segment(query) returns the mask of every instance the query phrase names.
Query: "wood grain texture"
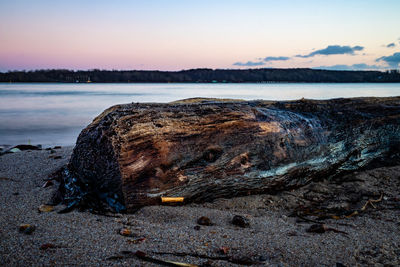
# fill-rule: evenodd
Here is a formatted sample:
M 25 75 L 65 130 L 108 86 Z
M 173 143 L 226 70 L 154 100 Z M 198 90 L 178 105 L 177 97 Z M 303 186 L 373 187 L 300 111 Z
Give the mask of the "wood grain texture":
M 271 101 L 239 101 L 200 99 L 191 99 L 165 104 L 128 104 L 111 107 L 96 118 L 80 135 L 69 164 L 70 171 L 81 181 L 98 191 L 116 194 L 124 201 L 129 212 L 141 206 L 159 203 L 161 196 L 172 197 L 185 197 L 185 202 L 200 201 L 210 201 L 216 198 L 269 192 L 302 186 L 314 179 L 327 178 L 374 165 L 390 165 L 400 160 L 400 97 L 386 98 L 333 99 L 321 101 L 307 100 L 275 102 Z

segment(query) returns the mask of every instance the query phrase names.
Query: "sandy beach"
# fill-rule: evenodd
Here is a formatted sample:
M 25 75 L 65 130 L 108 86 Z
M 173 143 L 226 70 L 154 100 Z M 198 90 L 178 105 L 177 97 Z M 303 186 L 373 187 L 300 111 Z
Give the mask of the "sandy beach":
M 148 257 L 205 266 L 240 266 L 244 265 L 277 266 L 400 266 L 400 166 L 380 168 L 348 175 L 339 181 L 322 181 L 291 192 L 284 192 L 274 195 L 261 195 L 227 199 L 219 199 L 211 203 L 193 204 L 182 206 L 154 206 L 144 207 L 134 214 L 97 215 L 86 211 L 81 212 L 76 210 L 63 214 L 56 213 L 65 207 L 56 205 L 51 212 L 39 212 L 38 207 L 49 202 L 59 183 L 55 181 L 49 187 L 43 187 L 48 176 L 67 163 L 72 152 L 72 147 L 65 147 L 52 152 L 47 150 L 19 152 L 0 156 L 0 266 L 157 266 L 159 264 L 135 257 L 135 251 L 144 251 Z M 347 217 L 316 216 L 315 212 L 304 218 L 306 208 L 313 203 L 318 205 L 322 203 L 332 211 L 345 208 L 354 212 Z M 232 224 L 232 218 L 237 214 L 247 219 L 249 226 L 243 228 Z M 29 224 L 36 228 L 29 234 L 19 231 L 20 224 Z M 196 222 L 202 215 L 211 219 L 211 225 L 200 225 Z M 312 225 L 323 226 L 315 231 L 309 230 Z M 121 229 L 126 229 L 127 236 L 121 235 Z M 293 214 L 301 209 L 303 215 Z

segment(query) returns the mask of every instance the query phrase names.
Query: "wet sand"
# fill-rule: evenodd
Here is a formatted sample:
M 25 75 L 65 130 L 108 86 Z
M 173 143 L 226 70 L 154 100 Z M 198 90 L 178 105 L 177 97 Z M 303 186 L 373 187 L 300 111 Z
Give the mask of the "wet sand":
M 132 255 L 139 250 L 154 258 L 208 266 L 240 266 L 245 263 L 266 266 L 400 266 L 400 166 L 380 168 L 349 175 L 345 180 L 338 182 L 322 181 L 291 192 L 284 192 L 274 195 L 261 195 L 227 199 L 219 199 L 211 203 L 191 204 L 184 206 L 154 206 L 142 208 L 136 214 L 116 214 L 111 217 L 74 210 L 65 214 L 56 213 L 65 207 L 60 205 L 50 212 L 39 212 L 37 207 L 48 202 L 58 186 L 57 182 L 46 188 L 42 187 L 49 175 L 67 163 L 72 151 L 71 146 L 57 150 L 53 155 L 48 151 L 26 151 L 0 156 L 0 266 L 158 266 Z M 327 231 L 323 233 L 306 232 L 316 222 L 317 216 L 308 216 L 306 221 L 294 215 L 292 211 L 311 204 L 331 205 L 332 210 L 343 208 L 360 211 L 358 215 L 338 219 L 328 218 L 322 221 L 327 227 Z M 234 225 L 230 222 L 235 214 L 248 218 L 250 227 L 242 228 Z M 19 232 L 20 224 L 31 224 L 37 228 L 29 235 Z M 211 226 L 197 225 L 197 218 L 207 216 L 212 222 Z M 129 229 L 132 233 L 130 237 L 119 235 L 120 229 Z M 378 200 L 380 195 L 382 200 L 370 203 L 361 213 L 362 208 L 368 200 Z M 360 193 L 357 200 L 353 203 L 349 195 Z M 55 155 L 62 158 L 54 159 Z

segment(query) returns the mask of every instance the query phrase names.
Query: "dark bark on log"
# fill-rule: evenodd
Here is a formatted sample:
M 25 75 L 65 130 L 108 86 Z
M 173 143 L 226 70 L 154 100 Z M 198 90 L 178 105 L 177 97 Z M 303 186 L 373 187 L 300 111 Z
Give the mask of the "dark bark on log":
M 106 110 L 81 132 L 68 167 L 71 173 L 80 181 L 93 190 L 119 196 L 127 207 L 128 212 L 144 205 L 156 204 L 161 196 L 185 197 L 185 201 L 209 201 L 216 198 L 270 192 L 302 186 L 313 180 L 327 178 L 375 165 L 389 165 L 400 162 L 400 97 L 381 98 L 338 99 L 321 101 L 305 100 L 280 102 L 266 101 L 248 101 L 188 100 L 165 104 L 135 104 L 117 105 Z

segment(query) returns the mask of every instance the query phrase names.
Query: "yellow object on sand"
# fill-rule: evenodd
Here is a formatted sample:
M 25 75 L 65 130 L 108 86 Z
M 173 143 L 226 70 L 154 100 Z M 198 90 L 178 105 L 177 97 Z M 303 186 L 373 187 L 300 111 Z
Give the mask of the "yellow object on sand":
M 161 197 L 161 202 L 164 203 L 180 203 L 184 201 L 184 197 Z
M 54 210 L 54 207 L 50 205 L 40 205 L 38 209 L 40 212 L 50 212 Z

